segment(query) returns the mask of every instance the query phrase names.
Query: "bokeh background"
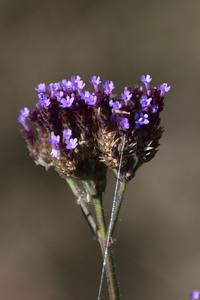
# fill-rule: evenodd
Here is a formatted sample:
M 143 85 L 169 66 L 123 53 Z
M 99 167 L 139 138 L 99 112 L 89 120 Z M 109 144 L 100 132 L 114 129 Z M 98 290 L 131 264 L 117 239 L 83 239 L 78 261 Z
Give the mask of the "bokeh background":
M 200 164 L 199 155 L 200 141 L 199 137 L 200 125 L 200 0 L 150 0 L 103 0 L 99 1 L 89 0 L 70 1 L 66 0 L 0 0 L 0 83 L 1 87 L 0 132 L 1 136 L 0 211 L 0 300 L 73 300 L 96 299 L 100 274 L 101 264 L 99 249 L 93 240 L 70 191 L 64 181 L 60 179 L 54 171 L 45 172 L 43 168 L 35 166 L 29 156 L 24 142 L 20 135 L 16 121 L 19 108 L 26 106 L 33 107 L 36 97 L 33 89 L 37 83 L 56 81 L 74 74 L 80 74 L 87 81 L 92 74 L 98 73 L 105 79 L 113 79 L 119 93 L 123 86 L 138 82 L 141 73 L 149 73 L 155 79 L 154 83 L 169 82 L 173 87 L 166 100 L 166 108 L 162 115 L 164 125 L 166 129 L 159 152 L 155 159 L 141 168 L 136 177 L 128 186 L 117 232 L 116 253 L 120 278 L 122 300 L 169 300 L 188 299 L 188 293 L 195 288 L 200 288 L 200 206 L 199 195 L 200 183 L 199 178 Z M 109 207 L 113 195 L 114 181 L 110 173 L 108 188 L 105 197 Z

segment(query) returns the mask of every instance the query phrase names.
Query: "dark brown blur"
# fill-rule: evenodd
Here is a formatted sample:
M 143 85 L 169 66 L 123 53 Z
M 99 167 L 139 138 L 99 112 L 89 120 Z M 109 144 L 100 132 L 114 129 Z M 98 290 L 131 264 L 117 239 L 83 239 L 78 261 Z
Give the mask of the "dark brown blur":
M 53 171 L 46 172 L 43 168 L 35 166 L 29 156 L 24 142 L 18 130 L 17 119 L 18 110 L 24 106 L 32 107 L 37 99 L 33 89 L 37 83 L 56 81 L 74 74 L 80 74 L 85 81 L 93 74 L 100 74 L 104 80 L 113 79 L 119 92 L 124 85 L 137 82 L 142 72 L 151 74 L 155 83 L 167 82 L 173 86 L 166 98 L 166 106 L 162 116 L 166 131 L 162 140 L 159 153 L 153 161 L 143 166 L 128 187 L 117 232 L 116 255 L 118 262 L 118 272 L 120 277 L 122 300 L 169 300 L 188 299 L 188 293 L 195 288 L 200 288 L 200 201 L 199 197 L 200 147 L 199 131 L 200 127 L 200 0 L 151 0 L 108 1 L 80 0 L 76 1 L 58 0 L 0 0 L 0 47 L 1 123 L 0 129 L 1 137 L 0 242 L 0 300 L 96 300 L 101 267 L 100 252 L 85 223 L 71 193 L 62 179 Z M 105 201 L 112 201 L 114 182 L 110 173 Z

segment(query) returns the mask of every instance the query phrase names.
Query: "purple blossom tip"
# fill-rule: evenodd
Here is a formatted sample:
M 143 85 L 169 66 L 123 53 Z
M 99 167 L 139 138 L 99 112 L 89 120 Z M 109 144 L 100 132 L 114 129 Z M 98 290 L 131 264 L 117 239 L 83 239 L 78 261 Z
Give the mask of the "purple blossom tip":
M 26 120 L 30 113 L 29 109 L 27 107 L 23 107 L 25 108 L 21 109 L 19 114 L 18 121 L 24 128 L 25 130 L 29 130 L 29 128 L 26 122 Z
M 72 94 L 71 98 L 70 96 L 68 96 L 65 98 L 67 99 L 63 98 L 60 100 L 61 105 L 59 105 L 63 108 L 67 108 L 71 107 L 74 101 L 74 96 Z
M 121 95 L 121 98 L 125 101 L 126 105 L 127 103 L 132 97 L 132 92 L 131 94 L 127 87 L 126 88 L 125 86 L 124 91 Z
M 46 91 L 46 84 L 44 83 L 40 83 L 40 85 L 39 83 L 35 89 L 38 93 L 45 93 Z
M 72 150 L 76 148 L 78 144 L 78 139 L 76 138 L 71 138 L 68 140 L 66 140 L 66 147 L 68 150 Z
M 49 91 L 53 94 L 52 95 L 54 95 L 54 93 L 56 93 L 61 87 L 59 82 L 55 82 L 57 83 L 50 83 L 48 87 Z
M 141 81 L 142 82 L 143 82 L 146 87 L 147 88 L 148 88 L 150 83 L 152 80 L 151 76 L 148 74 L 146 75 L 142 75 L 140 79 Z
M 93 106 L 96 105 L 97 100 L 97 96 L 93 93 L 92 95 L 89 91 L 85 91 L 83 95 L 82 96 L 86 104 Z
M 149 114 L 138 113 L 140 114 L 136 114 L 135 117 L 135 122 L 136 124 L 142 126 L 140 125 L 145 125 L 149 124 L 148 115 Z
M 160 86 L 161 95 L 165 95 L 166 93 L 170 91 L 171 87 L 172 86 L 170 86 L 166 83 L 164 83 L 161 85 Z
M 115 87 L 113 82 L 108 80 L 108 81 L 105 82 L 103 86 L 104 90 L 104 92 L 106 95 L 110 95 L 114 89 Z
M 73 85 L 71 81 L 69 80 L 62 80 L 61 85 L 64 90 L 68 92 L 71 92 L 73 89 Z
M 71 78 L 71 82 L 73 86 L 73 89 L 78 91 L 82 91 L 85 86 L 85 84 L 79 75 L 75 75 L 77 76 L 72 76 Z
M 91 77 L 90 81 L 93 86 L 95 90 L 98 90 L 98 86 L 102 83 L 101 82 L 100 76 L 97 76 L 95 75 Z
M 119 110 L 121 107 L 122 106 L 120 102 L 119 101 L 115 101 L 111 99 L 109 102 L 109 106 L 115 110 Z
M 200 300 L 200 291 L 198 290 L 194 290 L 190 295 L 191 300 Z
M 50 100 L 46 94 L 41 93 L 41 94 L 38 95 L 39 100 L 37 104 L 39 106 L 37 107 L 46 108 L 50 105 Z
M 72 135 L 72 130 L 70 129 L 64 129 L 63 132 L 63 138 L 65 141 L 70 139 Z
M 120 125 L 122 129 L 126 130 L 130 128 L 128 127 L 130 127 L 128 118 L 122 118 L 120 121 Z
M 142 96 L 140 100 L 141 107 L 144 109 L 150 106 L 150 104 L 152 100 L 152 98 L 148 98 L 147 96 Z

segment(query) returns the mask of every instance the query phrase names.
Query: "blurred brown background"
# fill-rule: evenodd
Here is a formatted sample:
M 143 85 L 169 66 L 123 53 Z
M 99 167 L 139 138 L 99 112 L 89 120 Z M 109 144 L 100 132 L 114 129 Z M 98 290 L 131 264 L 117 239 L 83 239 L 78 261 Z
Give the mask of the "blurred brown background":
M 199 137 L 200 123 L 199 113 L 200 105 L 200 0 L 170 0 L 132 0 L 127 1 L 109 0 L 48 1 L 28 0 L 0 0 L 0 29 L 1 37 L 0 46 L 1 124 L 0 129 L 1 139 L 0 250 L 0 300 L 75 300 L 96 299 L 101 267 L 98 248 L 90 233 L 70 192 L 63 181 L 51 170 L 47 174 L 43 168 L 35 166 L 29 156 L 24 142 L 20 135 L 16 121 L 19 108 L 23 106 L 33 107 L 36 97 L 33 89 L 37 83 L 56 81 L 74 74 L 80 74 L 86 80 L 97 72 L 104 79 L 112 79 L 118 87 L 118 93 L 123 85 L 137 83 L 142 72 L 152 74 L 155 83 L 167 82 L 172 85 L 172 90 L 166 100 L 166 107 L 163 113 L 163 123 L 166 129 L 159 152 L 154 160 L 140 169 L 135 180 L 129 183 L 117 232 L 116 254 L 121 282 L 122 300 L 169 300 L 188 299 L 188 293 L 195 288 L 200 288 L 200 225 L 199 176 L 200 166 L 199 155 L 200 141 Z M 109 185 L 105 199 L 109 202 L 113 196 L 114 180 L 109 176 Z

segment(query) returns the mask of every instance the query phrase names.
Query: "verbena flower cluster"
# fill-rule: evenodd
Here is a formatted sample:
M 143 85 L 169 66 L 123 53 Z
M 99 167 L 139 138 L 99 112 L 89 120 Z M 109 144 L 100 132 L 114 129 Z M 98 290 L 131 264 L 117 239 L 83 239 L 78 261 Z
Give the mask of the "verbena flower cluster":
M 164 96 L 170 90 L 170 86 L 166 82 L 158 86 L 151 86 L 152 78 L 148 75 L 142 75 L 141 78 L 142 85 L 126 87 L 119 97 L 114 92 L 115 86 L 113 82 L 109 80 L 103 83 L 99 76 L 92 76 L 90 82 L 91 90 L 86 89 L 86 85 L 79 75 L 58 82 L 48 84 L 40 83 L 35 89 L 38 96 L 38 100 L 34 109 L 30 110 L 26 107 L 21 109 L 18 120 L 22 127 L 22 133 L 26 140 L 31 155 L 37 163 L 47 167 L 54 166 L 61 176 L 75 176 L 81 178 L 89 177 L 94 175 L 99 167 L 116 169 L 119 164 L 120 154 L 123 138 L 125 138 L 125 142 L 124 153 L 122 163 L 122 176 L 127 180 L 134 176 L 134 172 L 142 163 L 150 160 L 156 153 L 163 130 L 160 126 L 160 113 L 163 109 L 164 103 Z

